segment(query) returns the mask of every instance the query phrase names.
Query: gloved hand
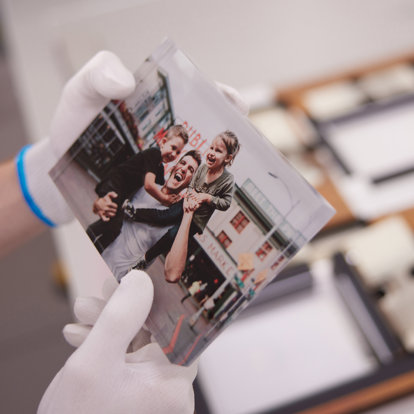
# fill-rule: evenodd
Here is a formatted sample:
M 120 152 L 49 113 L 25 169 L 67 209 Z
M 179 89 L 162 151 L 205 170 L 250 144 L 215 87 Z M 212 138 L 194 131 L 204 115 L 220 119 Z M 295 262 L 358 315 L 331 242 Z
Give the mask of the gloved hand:
M 133 92 L 135 85 L 135 79 L 129 70 L 125 68 L 117 56 L 107 51 L 102 51 L 96 55 L 77 73 L 69 80 L 64 89 L 50 128 L 49 138 L 21 151 L 17 158 L 20 185 L 25 198 L 33 213 L 45 223 L 51 226 L 69 222 L 73 217 L 65 201 L 49 176 L 48 172 L 56 162 L 67 150 L 102 109 L 110 99 L 123 99 Z M 248 107 L 237 92 L 228 86 L 217 83 L 218 87 L 234 106 L 243 114 L 248 113 Z
M 133 270 L 123 279 L 103 310 L 94 326 L 82 344 L 69 359 L 53 380 L 42 399 L 37 414 L 73 414 L 102 414 L 158 413 L 179 414 L 194 413 L 194 399 L 192 385 L 197 369 L 195 364 L 189 367 L 183 367 L 171 364 L 157 343 L 151 343 L 134 352 L 126 353 L 129 344 L 143 324 L 149 312 L 153 297 L 153 288 L 151 280 L 144 272 Z
M 78 72 L 67 83 L 63 91 L 51 124 L 48 138 L 22 150 L 17 159 L 21 187 L 29 206 L 38 217 L 48 225 L 68 223 L 73 217 L 65 201 L 49 176 L 48 172 L 58 159 L 62 156 L 110 99 L 122 99 L 129 95 L 135 89 L 135 78 L 124 66 L 116 55 L 107 51 L 102 51 L 96 55 Z

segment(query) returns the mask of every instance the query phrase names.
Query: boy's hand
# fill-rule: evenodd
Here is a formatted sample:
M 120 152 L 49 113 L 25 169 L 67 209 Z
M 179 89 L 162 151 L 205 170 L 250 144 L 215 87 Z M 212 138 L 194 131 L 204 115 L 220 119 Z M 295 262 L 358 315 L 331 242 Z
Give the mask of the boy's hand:
M 106 222 L 116 215 L 118 207 L 116 203 L 112 200 L 118 197 L 118 193 L 111 191 L 103 197 L 99 198 L 94 202 L 93 207 L 93 212 L 99 216 L 102 220 Z

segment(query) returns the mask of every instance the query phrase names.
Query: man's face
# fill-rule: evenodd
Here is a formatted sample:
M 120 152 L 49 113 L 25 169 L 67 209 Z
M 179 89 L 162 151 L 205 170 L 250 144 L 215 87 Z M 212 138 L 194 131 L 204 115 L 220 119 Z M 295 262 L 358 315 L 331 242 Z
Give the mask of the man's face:
M 174 193 L 178 193 L 189 185 L 193 175 L 198 168 L 198 164 L 196 160 L 191 156 L 184 156 L 175 166 L 172 171 L 166 183 L 166 187 L 169 191 Z

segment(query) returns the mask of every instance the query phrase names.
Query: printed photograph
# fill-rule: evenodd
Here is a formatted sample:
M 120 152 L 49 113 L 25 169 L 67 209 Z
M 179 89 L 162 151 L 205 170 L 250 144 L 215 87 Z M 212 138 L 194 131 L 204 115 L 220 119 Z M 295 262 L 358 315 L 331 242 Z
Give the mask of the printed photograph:
M 146 270 L 154 283 L 154 302 L 146 325 L 171 361 L 183 365 L 191 364 L 209 344 L 264 288 L 333 215 L 333 209 L 296 171 L 232 104 L 214 82 L 209 81 L 172 42 L 167 39 L 135 73 L 137 88 L 126 100 L 110 101 L 49 173 L 115 278 L 119 281 L 132 269 Z

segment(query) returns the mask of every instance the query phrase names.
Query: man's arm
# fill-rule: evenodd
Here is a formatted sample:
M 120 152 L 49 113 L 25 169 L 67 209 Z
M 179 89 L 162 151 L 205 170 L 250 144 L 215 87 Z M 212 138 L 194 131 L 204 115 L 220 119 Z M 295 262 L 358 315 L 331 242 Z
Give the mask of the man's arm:
M 184 213 L 182 221 L 180 225 L 179 230 L 170 251 L 166 257 L 165 268 L 165 277 L 168 282 L 175 283 L 179 280 L 185 268 L 188 246 L 189 233 L 194 211 L 189 211 Z

